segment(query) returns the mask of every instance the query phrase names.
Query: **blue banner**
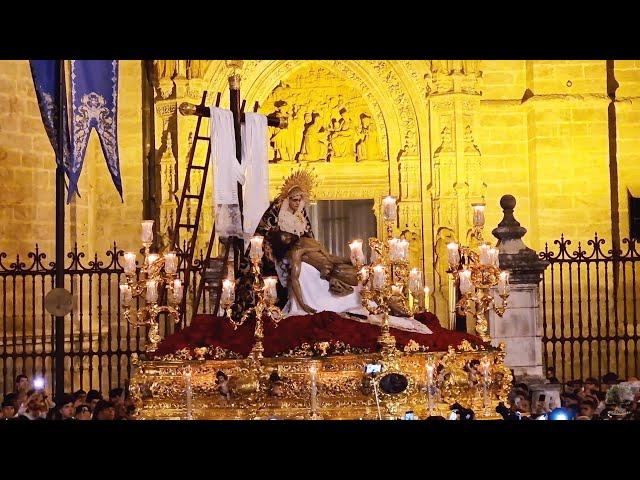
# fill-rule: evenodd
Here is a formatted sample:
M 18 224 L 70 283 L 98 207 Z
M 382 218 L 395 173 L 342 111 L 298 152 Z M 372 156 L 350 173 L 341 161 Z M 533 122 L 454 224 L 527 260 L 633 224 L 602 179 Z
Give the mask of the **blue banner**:
M 111 177 L 122 199 L 122 188 L 117 139 L 117 104 L 118 82 L 118 60 L 71 60 L 71 66 L 72 111 L 71 124 L 71 142 L 73 153 L 73 160 L 70 171 L 69 201 L 73 191 L 77 188 L 77 184 L 81 171 L 91 130 L 96 129 Z
M 59 150 L 58 138 L 59 124 L 60 89 L 59 85 L 60 75 L 60 60 L 30 60 L 30 66 L 38 103 L 45 130 L 55 153 L 56 157 L 56 162 L 60 163 L 61 156 Z M 67 117 L 65 114 L 64 119 L 65 123 L 64 130 L 65 134 L 63 167 L 67 176 L 70 177 L 71 165 L 69 134 Z M 66 100 L 63 105 L 66 113 Z M 80 196 L 76 186 L 76 193 Z

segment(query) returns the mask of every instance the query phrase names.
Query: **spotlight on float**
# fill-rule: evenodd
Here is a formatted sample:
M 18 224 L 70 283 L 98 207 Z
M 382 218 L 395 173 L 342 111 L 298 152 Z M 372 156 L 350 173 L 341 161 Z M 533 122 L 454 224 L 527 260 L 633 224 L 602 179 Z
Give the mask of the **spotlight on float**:
M 557 408 L 553 410 L 548 414 L 548 420 L 572 420 L 574 415 L 572 411 L 568 409 L 564 408 Z

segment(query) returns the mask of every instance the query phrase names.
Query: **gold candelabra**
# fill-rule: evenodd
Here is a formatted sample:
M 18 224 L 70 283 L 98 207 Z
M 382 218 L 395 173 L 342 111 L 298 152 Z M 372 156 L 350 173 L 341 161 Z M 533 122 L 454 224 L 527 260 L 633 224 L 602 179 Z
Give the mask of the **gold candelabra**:
M 254 295 L 255 305 L 244 312 L 238 321 L 234 319 L 230 309 L 235 299 L 235 283 L 231 280 L 227 279 L 223 281 L 222 295 L 220 304 L 225 313 L 224 314 L 232 324 L 234 329 L 242 325 L 250 318 L 255 318 L 256 322 L 254 333 L 255 342 L 250 355 L 255 359 L 262 358 L 264 349 L 262 342 L 264 337 L 263 328 L 263 318 L 268 317 L 276 327 L 283 316 L 282 312 L 275 304 L 277 297 L 277 277 L 271 277 L 262 278 L 260 267 L 263 252 L 262 246 L 263 242 L 263 236 L 253 236 L 250 241 L 250 256 L 253 278 L 252 290 Z
M 366 266 L 361 240 L 355 240 L 350 243 L 352 264 L 359 269 L 358 278 L 362 286 L 361 293 L 362 306 L 372 315 L 382 315 L 382 331 L 378 341 L 384 353 L 395 349 L 395 338 L 389 333 L 389 314 L 392 308 L 403 315 L 409 315 L 424 310 L 428 311 L 429 297 L 429 287 L 423 288 L 422 272 L 416 268 L 409 270 L 409 242 L 404 238 L 398 238 L 393 235 L 394 226 L 397 220 L 397 207 L 395 197 L 389 196 L 382 200 L 382 214 L 385 224 L 386 242 L 376 238 L 370 238 L 369 243 L 372 253 L 371 263 Z
M 140 270 L 140 278 L 136 279 L 136 254 L 132 252 L 124 253 L 124 271 L 126 278 L 126 283 L 120 285 L 120 302 L 123 309 L 124 318 L 135 327 L 145 326 L 149 327 L 147 335 L 148 342 L 146 352 L 154 352 L 160 340 L 158 318 L 161 313 L 167 313 L 177 324 L 180 319 L 180 310 L 179 306 L 182 300 L 183 292 L 182 281 L 177 278 L 177 273 L 179 260 L 175 252 L 168 252 L 161 256 L 150 251 L 153 240 L 153 220 L 144 220 L 142 224 L 142 241 L 144 248 L 144 260 Z M 145 306 L 132 312 L 132 299 L 144 296 L 146 302 Z M 164 287 L 167 292 L 167 305 L 158 305 Z
M 475 318 L 475 327 L 477 335 L 485 342 L 490 342 L 487 313 L 492 309 L 498 316 L 502 317 L 507 307 L 507 299 L 509 295 L 509 273 L 499 269 L 499 252 L 497 248 L 484 241 L 482 235 L 482 230 L 484 226 L 484 204 L 476 202 L 473 206 L 473 227 L 471 233 L 471 246 L 461 246 L 454 242 L 447 244 L 448 250 L 449 272 L 452 276 L 454 286 L 458 286 L 462 296 L 455 305 L 455 309 L 463 315 L 469 315 Z M 496 285 L 501 304 L 497 304 L 491 291 Z M 449 293 L 454 296 L 454 291 Z

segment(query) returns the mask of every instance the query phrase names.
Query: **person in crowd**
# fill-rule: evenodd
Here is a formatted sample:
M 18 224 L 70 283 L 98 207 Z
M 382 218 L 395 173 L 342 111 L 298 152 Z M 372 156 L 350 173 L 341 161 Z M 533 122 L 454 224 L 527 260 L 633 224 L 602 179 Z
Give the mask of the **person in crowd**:
M 78 405 L 75 409 L 75 414 L 74 416 L 75 420 L 91 420 L 92 418 L 91 410 L 90 406 L 86 404 Z
M 51 409 L 51 419 L 58 420 L 72 420 L 74 416 L 74 405 L 73 396 L 68 394 L 63 394 L 60 398 L 56 397 L 55 402 L 55 407 Z
M 589 400 L 583 400 L 579 405 L 579 414 L 577 418 L 579 420 L 591 420 L 595 418 L 596 405 L 593 401 Z
M 601 391 L 605 393 L 606 394 L 610 388 L 612 386 L 617 384 L 619 379 L 617 374 L 616 374 L 612 372 L 609 372 L 604 375 L 603 374 L 601 385 Z
M 114 420 L 115 418 L 116 412 L 114 404 L 112 402 L 104 400 L 99 400 L 96 404 L 93 410 L 92 420 Z
M 92 413 L 98 403 L 99 402 L 103 400 L 102 394 L 97 390 L 92 389 L 87 393 L 86 400 L 86 404 L 87 404 L 91 407 L 92 411 Z
M 560 383 L 556 376 L 555 369 L 554 367 L 547 367 L 546 372 L 546 379 L 548 383 L 552 384 L 556 384 Z
M 0 416 L 0 420 L 6 420 L 14 418 L 16 413 L 15 405 L 14 405 L 16 394 L 14 393 L 8 393 L 4 398 L 1 407 Z
M 81 405 L 86 404 L 86 402 L 87 392 L 82 389 L 80 389 L 73 393 L 74 408 L 76 408 Z
M 126 412 L 124 394 L 124 388 L 114 388 L 109 391 L 109 401 L 114 404 L 116 414 L 115 419 L 117 420 L 126 418 Z
M 50 409 L 47 402 L 46 395 L 43 391 L 32 391 L 29 392 L 28 398 L 25 404 L 24 411 L 18 414 L 18 419 L 23 420 L 42 420 L 46 419 L 47 414 Z

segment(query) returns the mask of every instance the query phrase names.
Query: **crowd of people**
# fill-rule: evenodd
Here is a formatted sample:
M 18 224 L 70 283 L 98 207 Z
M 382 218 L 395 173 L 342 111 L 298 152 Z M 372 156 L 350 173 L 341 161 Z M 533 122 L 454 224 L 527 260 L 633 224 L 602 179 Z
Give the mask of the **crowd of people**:
M 516 383 L 511 391 L 509 408 L 504 408 L 500 411 L 505 419 L 552 419 L 553 412 L 561 412 L 561 419 L 590 420 L 640 420 L 640 392 L 636 392 L 633 397 L 623 404 L 614 404 L 607 400 L 607 393 L 613 386 L 623 383 L 614 372 L 608 372 L 600 380 L 590 377 L 583 381 L 579 380 L 571 380 L 562 385 L 560 393 L 560 405 L 555 405 L 552 400 L 545 395 L 538 395 L 534 398 L 533 393 L 525 383 Z M 547 382 L 551 384 L 559 384 L 554 367 L 548 367 L 546 373 Z M 630 377 L 626 380 L 627 384 L 639 381 L 636 377 Z
M 105 399 L 100 391 L 96 390 L 85 391 L 81 389 L 76 391 L 72 394 L 65 393 L 59 398 L 51 398 L 49 393 L 37 378 L 31 383 L 26 375 L 21 374 L 16 377 L 14 392 L 4 395 L 0 416 L 0 420 L 123 420 L 132 419 L 135 412 L 135 408 L 132 398 L 128 396 L 123 388 L 110 389 L 108 399 Z

